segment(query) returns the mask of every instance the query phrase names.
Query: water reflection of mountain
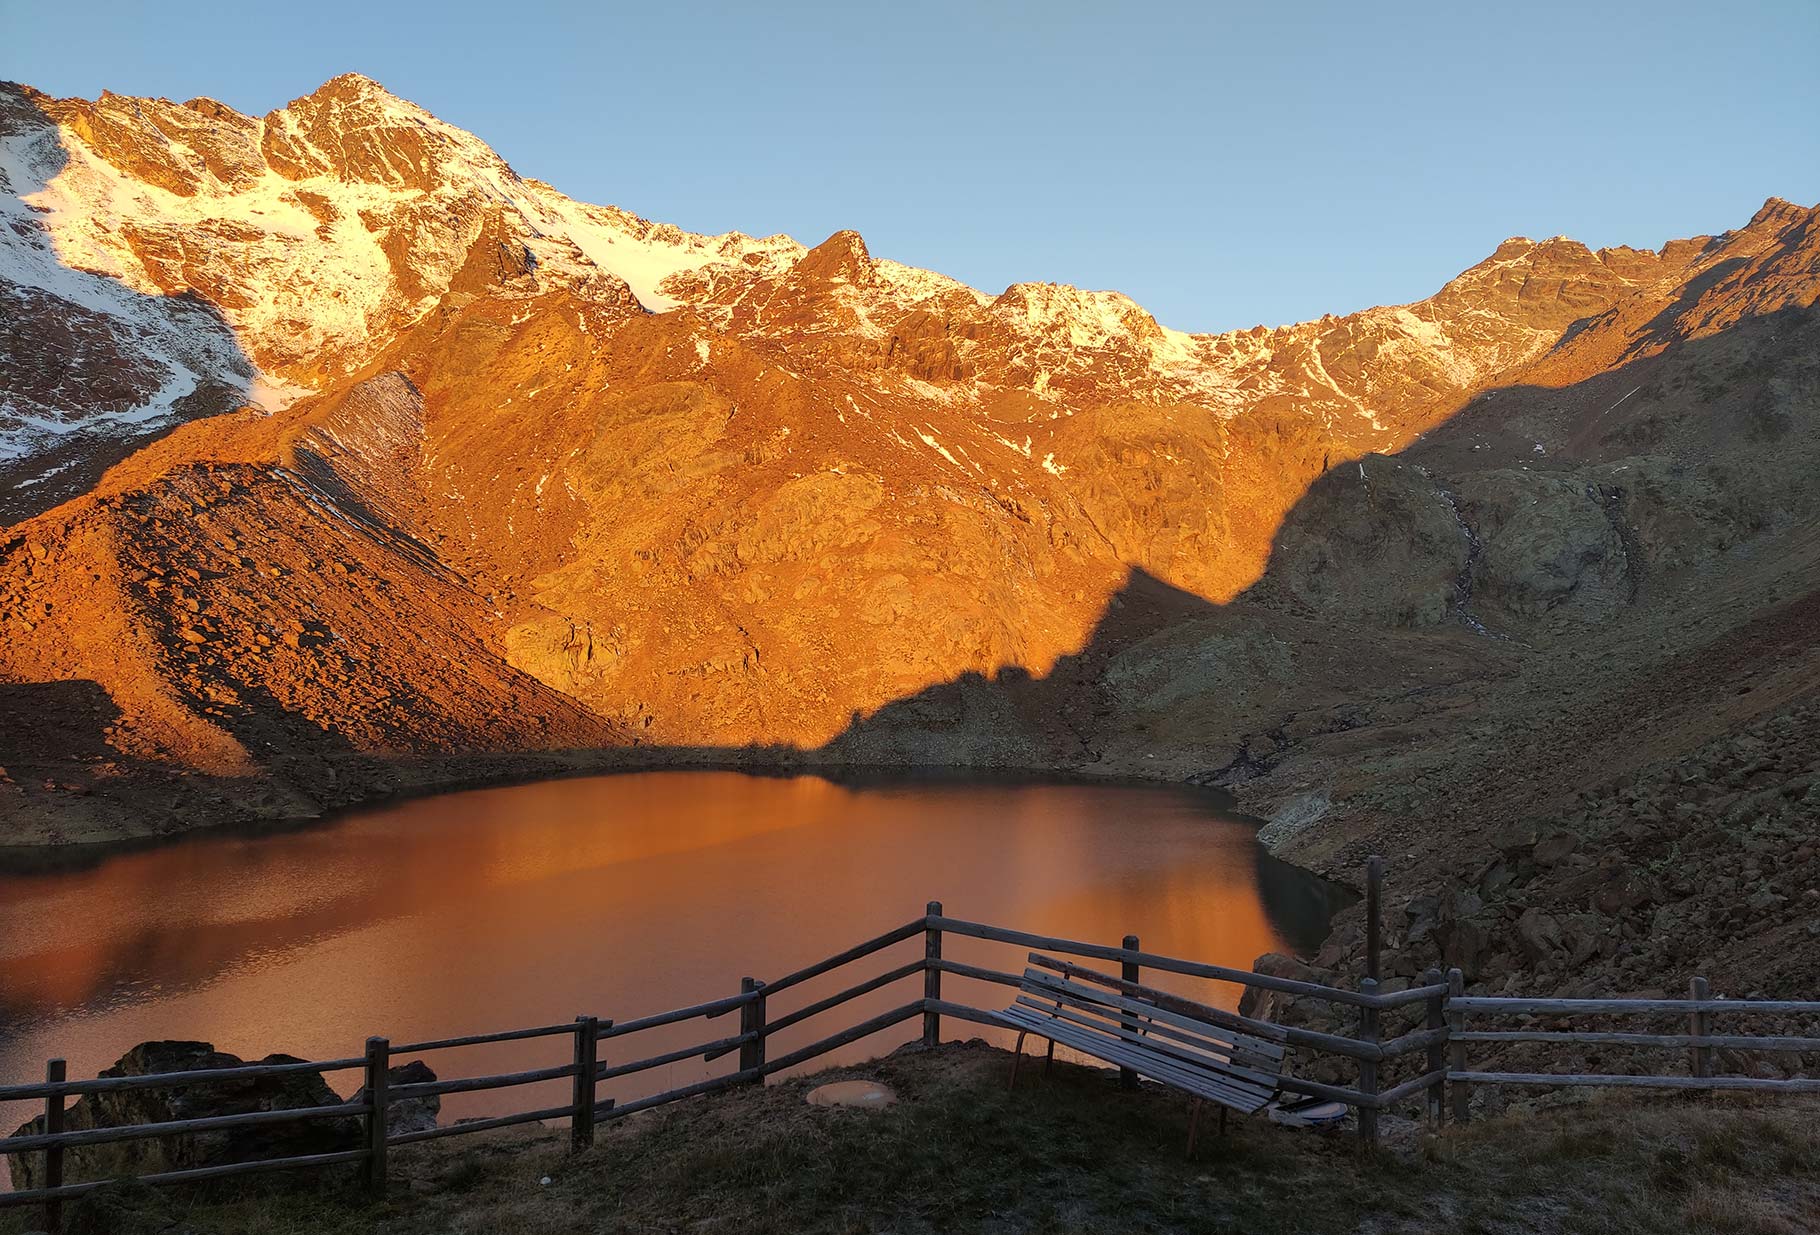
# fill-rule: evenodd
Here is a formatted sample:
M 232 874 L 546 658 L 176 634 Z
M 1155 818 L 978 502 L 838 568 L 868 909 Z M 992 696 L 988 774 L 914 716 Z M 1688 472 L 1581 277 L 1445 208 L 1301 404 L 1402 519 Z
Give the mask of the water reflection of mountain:
M 818 870 L 858 886 L 853 908 L 899 902 L 906 917 L 931 895 L 948 897 L 959 916 L 988 917 L 1011 901 L 1032 919 L 1015 925 L 1112 941 L 1143 924 L 1186 954 L 1247 964 L 1261 950 L 1315 947 L 1342 892 L 1261 852 L 1244 824 L 1220 817 L 1206 792 L 1161 786 L 1066 785 L 1007 776 L 984 782 L 896 775 L 852 778 L 861 788 L 813 777 L 757 779 L 730 773 L 662 773 L 520 786 L 415 802 L 329 827 L 278 837 L 212 838 L 116 858 L 89 869 L 0 880 L 0 1025 L 11 1029 L 151 999 L 167 1000 L 252 971 L 271 970 L 347 936 L 409 934 L 409 920 L 439 921 L 458 905 L 473 919 L 521 910 L 554 928 L 608 919 L 600 898 L 645 902 L 655 916 L 691 914 L 690 899 L 717 894 L 702 883 L 733 853 L 778 863 L 780 876 L 813 884 Z M 842 943 L 848 923 L 825 919 L 792 945 L 787 965 Z M 954 862 L 942 865 L 918 850 L 952 849 Z M 520 934 L 522 922 L 492 928 Z

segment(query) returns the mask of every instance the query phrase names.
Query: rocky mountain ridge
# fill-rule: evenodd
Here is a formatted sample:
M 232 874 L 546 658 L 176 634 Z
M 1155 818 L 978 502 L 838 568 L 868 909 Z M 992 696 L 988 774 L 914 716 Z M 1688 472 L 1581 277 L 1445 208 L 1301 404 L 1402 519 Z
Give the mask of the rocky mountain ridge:
M 1395 448 L 1411 420 L 1549 347 L 1567 324 L 1695 261 L 1702 242 L 1679 242 L 1660 253 L 1588 250 L 1570 241 L 1510 241 L 1427 302 L 1283 328 L 1198 337 L 1167 329 L 1122 295 L 1019 283 L 994 298 L 935 274 L 872 258 L 856 235 L 841 232 L 814 253 L 787 237 L 695 236 L 615 208 L 584 205 L 516 172 L 481 141 L 352 74 L 259 119 L 206 99 L 54 100 L 22 86 L 0 95 L 0 170 L 9 184 L 0 278 L 27 340 L 54 333 L 78 305 L 92 339 L 49 390 L 34 390 L 22 358 L 8 367 L 6 477 L 38 491 L 10 503 L 14 517 L 84 488 L 92 478 L 23 473 L 69 432 L 137 441 L 178 421 L 248 401 L 273 409 L 349 377 L 432 311 L 475 296 L 532 298 L 560 291 L 601 306 L 699 314 L 698 333 L 788 342 L 793 359 L 823 359 L 880 397 L 973 405 L 981 418 L 1015 424 L 1112 398 L 1193 402 L 1219 414 L 1293 409 L 1349 442 Z M 165 354 L 132 364 L 146 329 L 174 336 Z M 122 367 L 148 370 L 136 389 L 120 390 Z

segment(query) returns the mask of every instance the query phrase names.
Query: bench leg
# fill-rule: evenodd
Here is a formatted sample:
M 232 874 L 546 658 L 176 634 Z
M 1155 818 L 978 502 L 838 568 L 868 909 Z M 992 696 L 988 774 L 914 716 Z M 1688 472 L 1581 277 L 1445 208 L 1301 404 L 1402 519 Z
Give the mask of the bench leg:
M 1198 1125 L 1202 1103 L 1199 1098 L 1194 1098 L 1191 1104 L 1191 1108 L 1186 1155 L 1189 1159 L 1193 1157 L 1197 1139 Z
M 1220 1109 L 1219 1127 L 1219 1131 L 1221 1138 L 1225 1136 L 1227 1132 L 1228 1109 L 1222 1105 Z
M 1019 1032 L 1013 1052 L 1013 1058 L 1008 1089 L 1014 1090 L 1016 1083 L 1019 1066 L 1022 1056 L 1026 1032 Z
M 1044 1069 L 1044 1076 L 1048 1077 L 1051 1071 L 1054 1057 L 1055 1047 L 1055 1041 L 1049 1040 Z

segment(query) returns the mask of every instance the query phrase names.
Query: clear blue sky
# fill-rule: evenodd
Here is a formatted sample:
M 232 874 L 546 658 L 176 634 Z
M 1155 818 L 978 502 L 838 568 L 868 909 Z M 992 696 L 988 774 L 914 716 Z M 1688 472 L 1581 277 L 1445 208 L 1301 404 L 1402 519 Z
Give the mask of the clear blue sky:
M 1743 224 L 1767 195 L 1820 201 L 1820 0 L 1618 3 L 1119 4 L 1035 3 L 487 3 L 235 3 L 0 0 L 0 74 L 58 94 L 207 95 L 260 114 L 345 71 L 359 71 L 488 141 L 516 167 L 583 199 L 611 203 L 698 231 L 788 232 L 810 244 L 845 226 L 862 231 L 875 254 L 941 270 L 994 293 L 1013 281 L 1050 280 L 1125 291 L 1170 325 L 1202 331 L 1271 324 L 1421 297 L 1514 233 L 1642 245 Z

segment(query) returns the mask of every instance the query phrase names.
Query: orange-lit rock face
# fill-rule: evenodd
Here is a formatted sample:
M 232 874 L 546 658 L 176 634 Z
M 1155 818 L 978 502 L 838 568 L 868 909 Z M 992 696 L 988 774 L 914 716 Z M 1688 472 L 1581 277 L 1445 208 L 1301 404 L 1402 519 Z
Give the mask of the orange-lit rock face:
M 966 714 L 968 682 L 1051 677 L 1111 624 L 1132 641 L 1241 594 L 1263 576 L 1286 515 L 1307 495 L 1332 532 L 1282 548 L 1284 603 L 1314 612 L 1362 595 L 1373 620 L 1418 626 L 1442 620 L 1468 557 L 1458 505 L 1418 471 L 1336 473 L 1339 463 L 1402 448 L 1494 387 L 1558 387 L 1815 296 L 1813 212 L 1773 202 L 1745 230 L 1652 252 L 1511 239 L 1427 301 L 1279 328 L 1198 337 L 1167 329 L 1119 294 L 1023 283 L 994 296 L 876 257 L 849 231 L 809 249 L 785 237 L 695 236 L 522 179 L 486 145 L 360 78 L 347 77 L 258 120 L 205 100 L 55 100 L 13 87 L 1 94 L 0 303 L 19 306 L 0 333 L 0 493 L 0 597 L 7 601 L 0 675 L 14 682 L 96 681 L 119 710 L 114 747 L 230 775 L 270 766 L 272 748 L 326 734 L 350 751 L 518 750 L 613 743 L 822 745 L 862 718 L 936 685 L 960 683 L 922 710 Z M 1478 558 L 1504 582 L 1512 614 L 1534 606 L 1521 512 L 1586 488 L 1513 476 L 1469 488 L 1459 500 L 1514 529 Z M 1037 692 L 1021 705 L 1060 742 L 1079 742 L 1090 717 Z M 1575 554 L 1616 557 L 1595 504 L 1574 514 Z M 1392 573 L 1349 567 L 1385 537 L 1407 542 Z M 1175 589 L 1114 612 L 1134 577 Z M 1616 566 L 1577 595 L 1619 595 L 1626 580 Z M 1246 663 L 1282 657 L 1247 643 Z M 243 403 L 263 410 L 200 420 Z

